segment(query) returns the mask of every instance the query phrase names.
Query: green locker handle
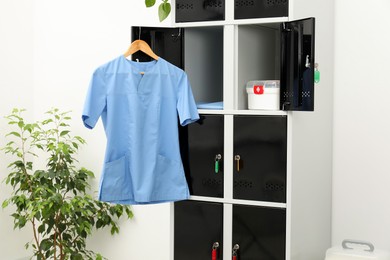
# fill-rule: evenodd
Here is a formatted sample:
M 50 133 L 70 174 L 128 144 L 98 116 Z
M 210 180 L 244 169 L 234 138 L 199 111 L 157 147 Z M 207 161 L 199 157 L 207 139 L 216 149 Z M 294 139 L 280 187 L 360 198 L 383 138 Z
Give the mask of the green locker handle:
M 220 169 L 220 162 L 222 158 L 222 155 L 221 154 L 217 154 L 215 157 L 215 173 L 218 173 Z
M 318 63 L 315 63 L 314 79 L 315 84 L 316 83 L 319 83 L 320 81 L 320 71 L 318 69 Z

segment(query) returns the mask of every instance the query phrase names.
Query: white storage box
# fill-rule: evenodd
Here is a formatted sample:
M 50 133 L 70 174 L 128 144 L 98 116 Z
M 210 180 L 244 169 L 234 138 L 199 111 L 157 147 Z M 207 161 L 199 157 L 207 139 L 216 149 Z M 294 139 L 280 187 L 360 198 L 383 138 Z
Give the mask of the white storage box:
M 259 80 L 257 81 L 249 81 L 246 86 L 246 91 L 248 95 L 248 109 L 271 110 L 279 110 L 280 104 L 280 84 L 279 80 Z
M 363 241 L 353 240 L 345 240 L 342 242 L 342 246 L 333 247 L 327 250 L 325 260 L 390 260 L 390 252 L 387 251 L 374 249 L 374 247 L 371 243 Z

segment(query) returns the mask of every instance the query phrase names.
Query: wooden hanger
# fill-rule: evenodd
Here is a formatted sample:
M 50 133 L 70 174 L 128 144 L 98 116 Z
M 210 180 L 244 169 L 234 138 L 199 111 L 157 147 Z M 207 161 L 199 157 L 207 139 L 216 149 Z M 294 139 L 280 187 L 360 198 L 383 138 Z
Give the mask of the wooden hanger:
M 144 41 L 139 39 L 134 41 L 133 41 L 128 49 L 124 54 L 125 57 L 127 57 L 133 54 L 138 51 L 142 51 L 143 52 L 149 56 L 156 60 L 160 59 L 159 58 L 152 50 L 150 46 Z

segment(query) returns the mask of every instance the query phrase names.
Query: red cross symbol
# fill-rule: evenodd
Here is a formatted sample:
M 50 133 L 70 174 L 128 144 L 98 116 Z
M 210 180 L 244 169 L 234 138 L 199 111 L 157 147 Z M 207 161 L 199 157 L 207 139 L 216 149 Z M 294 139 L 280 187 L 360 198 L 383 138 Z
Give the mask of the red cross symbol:
M 259 95 L 264 94 L 264 86 L 262 85 L 255 85 L 253 88 L 254 94 L 255 94 Z

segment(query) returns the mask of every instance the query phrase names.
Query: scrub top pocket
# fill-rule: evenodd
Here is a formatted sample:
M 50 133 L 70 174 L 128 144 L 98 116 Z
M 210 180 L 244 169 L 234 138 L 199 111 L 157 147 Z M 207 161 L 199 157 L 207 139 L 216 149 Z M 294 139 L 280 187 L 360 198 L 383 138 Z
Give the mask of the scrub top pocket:
M 156 167 L 160 174 L 156 175 L 155 190 L 157 190 L 163 194 L 165 194 L 168 198 L 173 200 L 180 196 L 188 197 L 188 191 L 187 185 L 184 174 L 180 170 L 182 165 L 178 162 L 161 155 L 157 155 Z M 165 185 L 167 183 L 170 185 Z M 178 193 L 177 191 L 181 191 Z
M 130 176 L 127 165 L 127 156 L 125 155 L 116 160 L 110 162 L 106 162 L 104 168 L 102 187 L 100 197 L 101 200 L 106 201 L 110 201 L 127 200 L 132 197 L 131 190 L 132 186 Z

